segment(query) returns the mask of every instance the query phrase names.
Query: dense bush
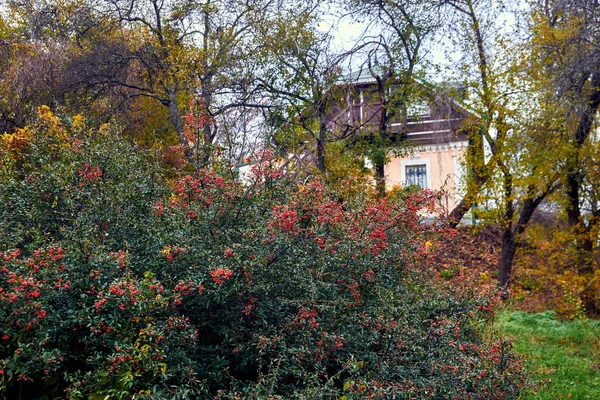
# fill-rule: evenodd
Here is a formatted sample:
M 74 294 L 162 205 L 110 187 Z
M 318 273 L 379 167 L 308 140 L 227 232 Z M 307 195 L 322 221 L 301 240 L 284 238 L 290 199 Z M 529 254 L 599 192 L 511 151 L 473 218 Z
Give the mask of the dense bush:
M 316 182 L 299 186 L 285 180 L 268 151 L 258 157 L 250 185 L 236 183 L 227 167 L 195 171 L 167 184 L 156 161 L 148 153 L 120 140 L 114 132 L 88 132 L 79 119 L 60 119 L 44 109 L 33 127 L 3 138 L 0 163 L 0 389 L 6 398 L 58 397 L 81 398 L 415 398 L 515 398 L 523 379 L 519 367 L 504 341 L 482 335 L 484 323 L 492 316 L 493 296 L 472 293 L 463 286 L 447 288 L 428 279 L 426 238 L 440 227 L 420 223 L 420 214 L 434 206 L 432 193 L 397 194 L 393 199 L 373 199 L 365 192 L 341 198 Z

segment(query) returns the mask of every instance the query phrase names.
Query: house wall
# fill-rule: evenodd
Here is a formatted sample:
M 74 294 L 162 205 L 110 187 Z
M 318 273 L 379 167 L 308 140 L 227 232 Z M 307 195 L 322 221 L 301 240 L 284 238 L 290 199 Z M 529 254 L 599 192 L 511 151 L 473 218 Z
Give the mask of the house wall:
M 413 148 L 412 153 L 402 157 L 390 155 L 391 161 L 385 166 L 386 184 L 388 190 L 396 186 L 402 186 L 406 181 L 405 173 L 407 165 L 425 165 L 427 169 L 427 188 L 434 190 L 444 190 L 440 205 L 449 212 L 453 209 L 461 197 L 464 178 L 464 158 L 468 143 L 467 141 L 456 141 L 443 144 L 431 145 Z

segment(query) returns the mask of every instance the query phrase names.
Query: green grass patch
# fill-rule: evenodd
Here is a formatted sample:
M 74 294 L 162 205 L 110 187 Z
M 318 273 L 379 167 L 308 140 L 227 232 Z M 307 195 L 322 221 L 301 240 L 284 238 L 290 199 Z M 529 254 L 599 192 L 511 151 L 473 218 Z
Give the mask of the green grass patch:
M 534 314 L 517 311 L 499 313 L 495 326 L 498 330 L 513 339 L 515 351 L 523 357 L 535 387 L 524 395 L 523 399 L 600 399 L 600 321 L 587 320 L 565 321 L 557 320 L 555 313 L 550 311 Z

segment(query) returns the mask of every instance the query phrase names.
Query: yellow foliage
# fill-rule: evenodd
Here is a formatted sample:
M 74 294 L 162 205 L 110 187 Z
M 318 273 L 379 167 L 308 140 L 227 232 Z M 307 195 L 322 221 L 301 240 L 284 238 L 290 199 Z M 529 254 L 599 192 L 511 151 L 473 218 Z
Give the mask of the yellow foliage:
M 106 136 L 109 132 L 109 125 L 107 124 L 103 124 L 99 127 L 98 131 L 100 135 Z
M 135 99 L 130 106 L 130 111 L 127 115 L 125 133 L 139 144 L 145 146 L 154 146 L 158 144 L 168 144 L 173 145 L 179 142 L 171 123 L 168 109 L 154 99 L 142 96 Z
M 326 144 L 325 159 L 325 163 L 327 170 L 327 184 L 339 193 L 341 198 L 347 195 L 368 192 L 373 189 L 371 176 L 371 171 L 363 167 L 363 159 L 350 152 L 344 148 L 344 144 L 340 142 L 335 142 Z
M 78 114 L 78 115 L 73 116 L 72 127 L 73 130 L 77 131 L 81 130 L 86 127 L 86 123 L 85 119 L 82 115 Z
M 581 239 L 579 235 L 567 231 L 558 218 L 553 227 L 548 224 L 535 224 L 529 227 L 527 235 L 524 239 L 526 243 L 518 260 L 519 268 L 515 269 L 515 283 L 513 287 L 517 298 L 521 298 L 524 307 L 530 311 L 540 311 L 544 309 L 554 309 L 565 318 L 580 318 L 585 316 L 585 308 L 600 307 L 600 272 L 597 268 L 581 269 L 581 255 L 578 251 L 577 240 Z M 593 259 L 587 261 L 593 264 Z
M 81 132 L 87 129 L 87 125 L 83 116 L 77 115 L 72 119 L 72 123 L 62 121 L 59 117 L 54 114 L 48 106 L 42 105 L 36 111 L 37 119 L 33 121 L 31 125 L 23 128 L 16 129 L 13 133 L 0 135 L 0 150 L 5 150 L 15 160 L 20 160 L 24 159 L 28 148 L 33 144 L 39 141 L 43 141 L 54 150 L 68 149 L 72 147 L 72 132 L 77 131 Z
M 62 142 L 62 146 L 67 147 L 70 145 L 64 140 L 68 138 L 67 131 L 65 127 L 61 122 L 59 118 L 52 112 L 48 106 L 43 105 L 37 108 L 37 113 L 38 117 L 44 122 L 46 123 L 46 131 L 48 135 L 56 139 L 60 142 Z
M 20 151 L 24 147 L 30 144 L 33 133 L 28 127 L 17 129 L 17 130 L 11 134 L 2 134 L 0 137 L 2 141 L 3 147 L 11 151 L 16 152 Z

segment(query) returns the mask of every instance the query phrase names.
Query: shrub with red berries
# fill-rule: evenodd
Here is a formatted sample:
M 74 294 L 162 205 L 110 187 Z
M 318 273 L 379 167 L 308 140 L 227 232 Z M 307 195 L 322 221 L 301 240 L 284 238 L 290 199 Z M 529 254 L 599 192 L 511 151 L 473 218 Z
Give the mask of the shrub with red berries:
M 277 168 L 278 160 L 267 151 L 259 155 L 248 183 L 237 182 L 224 161 L 211 169 L 182 168 L 174 182 L 165 179 L 157 159 L 110 133 L 73 131 L 66 117 L 51 123 L 40 117 L 20 144 L 19 151 L 0 145 L 0 394 L 5 397 L 92 398 L 334 398 L 495 399 L 516 398 L 524 381 L 519 363 L 504 340 L 483 333 L 497 299 L 492 287 L 483 294 L 465 285 L 458 291 L 429 270 L 426 239 L 445 232 L 442 224 L 423 223 L 423 212 L 433 209 L 434 192 L 400 193 L 391 198 L 375 198 L 366 185 L 364 192 L 342 198 L 317 180 L 301 185 L 289 181 Z

